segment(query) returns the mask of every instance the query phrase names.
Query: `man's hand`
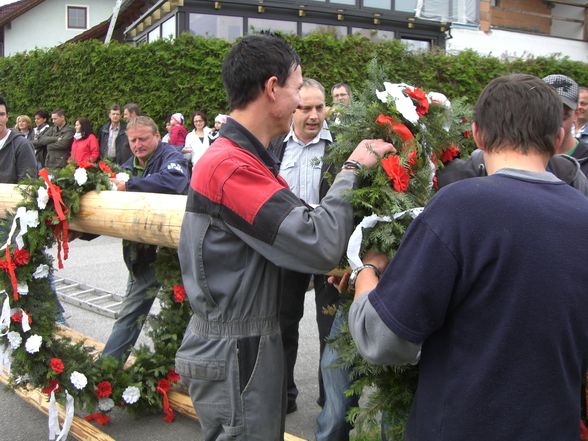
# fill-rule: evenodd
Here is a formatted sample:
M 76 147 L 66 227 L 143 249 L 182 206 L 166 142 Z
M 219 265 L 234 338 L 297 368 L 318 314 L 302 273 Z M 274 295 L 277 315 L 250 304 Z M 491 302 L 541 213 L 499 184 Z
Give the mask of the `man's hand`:
M 365 167 L 372 168 L 377 164 L 377 159 L 388 153 L 395 152 L 396 150 L 392 144 L 379 139 L 362 140 L 349 157 L 348 161 L 356 161 Z
M 116 186 L 118 192 L 119 191 L 126 191 L 126 185 L 125 181 L 121 180 L 118 180 L 114 178 L 110 178 L 111 182 Z
M 334 276 L 329 276 L 327 280 L 329 284 L 331 284 L 337 289 L 340 294 L 343 294 L 347 292 L 350 274 L 351 273 L 347 272 L 340 277 Z

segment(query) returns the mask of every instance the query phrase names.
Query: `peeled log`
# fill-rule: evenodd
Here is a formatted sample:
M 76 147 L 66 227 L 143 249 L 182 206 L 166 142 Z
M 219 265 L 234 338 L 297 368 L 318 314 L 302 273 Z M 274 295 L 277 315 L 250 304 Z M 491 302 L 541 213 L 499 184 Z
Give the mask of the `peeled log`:
M 154 193 L 130 192 L 103 191 L 88 193 L 81 197 L 80 210 L 76 217 L 71 220 L 69 229 L 81 232 L 112 236 L 138 242 L 175 248 L 179 245 L 180 230 L 186 204 L 186 196 Z M 0 184 L 0 212 L 15 208 L 22 199 L 16 185 L 8 184 Z

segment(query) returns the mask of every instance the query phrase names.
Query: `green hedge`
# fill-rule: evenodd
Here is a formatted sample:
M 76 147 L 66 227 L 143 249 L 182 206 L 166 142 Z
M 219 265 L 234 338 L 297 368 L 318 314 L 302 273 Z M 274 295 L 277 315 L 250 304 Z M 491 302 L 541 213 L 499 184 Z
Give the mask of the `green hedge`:
M 123 106 L 126 102 L 138 102 L 143 111 L 161 124 L 165 117 L 173 112 L 181 112 L 188 118 L 196 110 L 204 110 L 211 120 L 218 112 L 226 112 L 226 101 L 220 76 L 222 61 L 231 44 L 221 39 L 208 39 L 184 34 L 173 41 L 163 40 L 135 47 L 115 42 L 107 46 L 97 41 L 70 44 L 48 50 L 37 50 L 0 59 L 0 92 L 7 100 L 11 108 L 11 125 L 18 114 L 32 114 L 41 107 L 50 111 L 62 106 L 70 120 L 84 115 L 94 122 L 94 129 L 107 120 L 107 110 L 114 101 Z M 525 72 L 541 77 L 553 73 L 564 73 L 583 85 L 588 85 L 588 65 L 584 63 L 553 57 L 511 61 L 479 55 L 471 50 L 452 55 L 436 51 L 411 53 L 398 41 L 374 42 L 357 35 L 339 39 L 332 35 L 316 33 L 303 37 L 291 36 L 287 37 L 299 53 L 303 63 L 303 74 L 318 79 L 328 88 L 336 82 L 346 81 L 356 90 L 363 86 L 368 62 L 376 56 L 390 80 L 394 82 L 406 82 L 420 87 L 445 93 L 450 99 L 465 95 L 473 103 L 482 89 L 492 78 L 508 72 Z

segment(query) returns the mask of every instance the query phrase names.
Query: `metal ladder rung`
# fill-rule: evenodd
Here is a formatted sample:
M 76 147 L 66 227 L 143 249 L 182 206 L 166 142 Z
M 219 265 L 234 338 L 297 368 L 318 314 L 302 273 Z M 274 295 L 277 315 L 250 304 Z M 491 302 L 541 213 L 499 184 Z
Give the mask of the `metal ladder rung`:
M 91 292 L 95 290 L 92 288 L 89 289 L 83 290 L 75 293 L 69 294 L 62 294 L 70 297 L 76 297 L 81 295 L 90 293 Z

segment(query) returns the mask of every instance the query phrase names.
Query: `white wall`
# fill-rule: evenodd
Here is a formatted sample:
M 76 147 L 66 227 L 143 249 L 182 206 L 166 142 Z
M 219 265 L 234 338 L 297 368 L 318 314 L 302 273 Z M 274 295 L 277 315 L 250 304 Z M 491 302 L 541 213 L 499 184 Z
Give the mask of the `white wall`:
M 68 40 L 85 31 L 80 29 L 67 29 L 67 12 L 66 5 L 73 6 L 88 6 L 88 29 L 110 17 L 116 0 L 46 0 L 40 4 L 12 21 L 9 30 L 5 25 L 5 56 L 36 48 L 47 48 L 56 46 Z
M 547 56 L 554 54 L 559 54 L 577 61 L 588 62 L 588 42 L 561 38 L 535 35 L 494 29 L 488 33 L 469 27 L 461 27 L 457 25 L 451 29 L 452 39 L 446 40 L 446 50 L 453 53 L 468 49 L 472 49 L 481 54 L 485 55 L 514 57 Z

